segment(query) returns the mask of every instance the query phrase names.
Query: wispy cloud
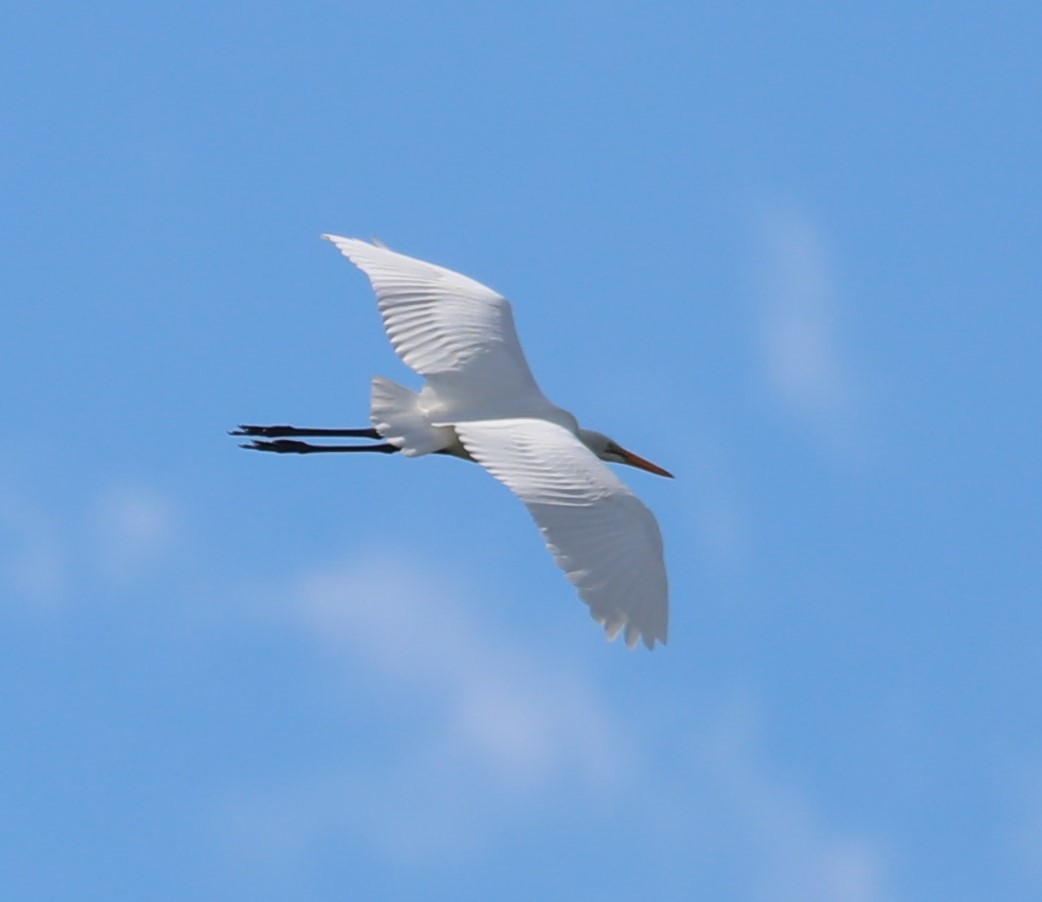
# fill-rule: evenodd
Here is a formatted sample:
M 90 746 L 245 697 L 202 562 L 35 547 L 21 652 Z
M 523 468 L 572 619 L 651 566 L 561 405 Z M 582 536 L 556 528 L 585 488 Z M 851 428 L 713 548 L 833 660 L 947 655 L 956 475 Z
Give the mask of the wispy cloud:
M 160 563 L 176 542 L 177 533 L 173 503 L 153 486 L 125 483 L 108 486 L 100 493 L 89 514 L 92 530 L 97 542 L 97 563 L 104 579 L 115 584 L 125 584 L 141 576 Z
M 318 760 L 274 783 L 241 787 L 219 801 L 218 825 L 225 843 L 248 859 L 304 869 L 312 851 L 342 843 L 410 868 L 482 856 L 519 825 L 556 817 L 565 805 L 629 834 L 633 824 L 655 824 L 633 855 L 688 861 L 694 842 L 702 859 L 729 862 L 729 880 L 740 874 L 747 898 L 874 902 L 884 898 L 885 857 L 877 843 L 836 830 L 809 790 L 780 775 L 765 754 L 754 706 L 734 705 L 722 717 L 702 716 L 697 736 L 676 732 L 675 719 L 683 692 L 664 689 L 656 709 L 636 711 L 632 701 L 609 698 L 605 685 L 578 663 L 564 663 L 556 649 L 537 646 L 507 634 L 483 612 L 490 600 L 407 555 L 377 551 L 346 562 L 308 568 L 279 595 L 284 603 L 249 609 L 259 625 L 303 638 L 323 664 L 323 693 L 335 710 L 357 719 L 363 686 L 376 738 L 361 736 L 341 761 Z M 114 579 L 135 575 L 166 554 L 179 535 L 171 502 L 153 489 L 117 487 L 102 492 L 97 503 L 74 512 L 70 524 L 93 523 L 111 553 Z M 3 527 L 17 536 L 24 562 L 43 554 L 44 575 L 57 573 L 76 584 L 85 573 L 81 549 L 61 545 L 66 527 L 8 499 L 1 509 Z M 708 884 L 702 863 L 666 868 L 657 879 L 683 890 Z M 45 582 L 37 591 L 57 591 Z
M 839 295 L 824 232 L 808 216 L 788 210 L 772 212 L 763 219 L 762 236 L 765 251 L 760 280 L 761 306 L 760 332 L 763 368 L 771 392 L 780 405 L 812 428 L 821 437 L 832 441 L 845 440 L 857 402 L 857 389 L 838 334 Z
M 7 585 L 3 595 L 10 601 L 19 601 L 24 608 L 31 608 L 39 612 L 56 610 L 69 585 L 68 565 L 62 550 L 58 526 L 54 518 L 41 506 L 23 494 L 9 487 L 1 487 L 0 493 L 0 583 Z
M 1029 886 L 1042 890 L 1042 767 L 1024 769 L 1011 769 L 1015 775 L 1011 781 L 1013 827 L 1010 834 L 1010 847 L 1015 870 L 1022 874 Z
M 312 634 L 323 642 L 364 657 L 372 669 L 414 691 L 417 687 L 436 694 L 447 707 L 451 731 L 457 740 L 504 782 L 524 787 L 570 769 L 592 782 L 610 780 L 623 761 L 611 751 L 622 747 L 621 738 L 613 733 L 603 704 L 579 675 L 554 667 L 476 618 L 458 586 L 392 556 L 378 555 L 361 563 L 322 570 L 304 578 L 300 591 L 302 620 Z
M 378 554 L 344 564 L 319 568 L 301 577 L 294 590 L 294 624 L 325 651 L 333 703 L 355 709 L 361 684 L 390 719 L 400 718 L 407 726 L 381 738 L 385 751 L 375 759 L 315 767 L 275 786 L 247 788 L 225 803 L 219 820 L 226 840 L 252 859 L 298 866 L 310 850 L 338 842 L 365 846 L 392 861 L 410 867 L 477 856 L 518 823 L 546 816 L 571 800 L 589 812 L 602 806 L 605 828 L 629 831 L 638 823 L 654 823 L 648 847 L 632 850 L 650 864 L 676 843 L 675 860 L 687 862 L 660 875 L 663 885 L 684 889 L 713 882 L 690 858 L 692 842 L 702 846 L 713 870 L 724 859 L 745 884 L 746 898 L 875 902 L 884 898 L 884 857 L 876 844 L 834 829 L 806 790 L 776 774 L 764 755 L 754 706 L 736 704 L 719 717 L 705 717 L 699 735 L 680 740 L 687 753 L 665 754 L 654 748 L 673 728 L 647 742 L 633 728 L 634 710 L 616 711 L 596 679 L 503 634 L 480 617 L 481 598 L 401 555 Z M 676 695 L 663 698 L 661 711 L 641 713 L 641 723 L 674 724 Z
M 866 838 L 846 835 L 832 826 L 804 788 L 778 774 L 764 757 L 756 706 L 737 701 L 724 712 L 712 730 L 695 742 L 691 771 L 707 796 L 701 802 L 711 814 L 714 827 L 710 843 L 719 844 L 723 855 L 736 855 L 748 863 L 749 897 L 772 902 L 878 902 L 895 898 L 885 887 L 885 856 L 878 844 Z
M 51 509 L 24 489 L 0 487 L 0 579 L 6 599 L 16 601 L 22 609 L 55 613 L 74 595 L 77 587 L 106 589 L 125 586 L 149 575 L 166 557 L 179 540 L 173 502 L 155 488 L 145 485 L 116 484 L 102 488 L 91 503 L 72 498 L 59 509 Z
M 483 830 L 506 811 L 522 816 L 563 790 L 597 797 L 630 772 L 631 745 L 612 722 L 605 702 L 585 677 L 521 647 L 472 614 L 460 600 L 460 588 L 393 555 L 378 554 L 364 560 L 322 568 L 303 576 L 294 590 L 296 626 L 328 651 L 334 673 L 355 684 L 361 676 L 389 711 L 400 710 L 411 739 L 362 773 L 352 768 L 305 775 L 295 784 L 242 796 L 229 807 L 225 821 L 243 841 L 252 838 L 265 847 L 274 838 L 284 852 L 294 853 L 322 833 L 351 831 L 363 824 L 366 841 L 390 858 L 406 860 L 463 853 L 482 841 Z
M 686 509 L 690 514 L 695 538 L 701 548 L 708 552 L 708 559 L 729 566 L 743 559 L 747 549 L 747 525 L 743 501 L 732 463 L 723 443 L 706 424 L 689 438 L 686 446 L 688 453 L 683 465 L 692 478 L 677 484 L 676 490 L 683 493 Z

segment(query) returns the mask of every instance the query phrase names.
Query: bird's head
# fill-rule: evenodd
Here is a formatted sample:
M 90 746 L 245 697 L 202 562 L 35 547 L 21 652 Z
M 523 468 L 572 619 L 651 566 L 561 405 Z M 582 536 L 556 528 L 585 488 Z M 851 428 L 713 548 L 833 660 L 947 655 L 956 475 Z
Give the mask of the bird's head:
M 590 430 L 580 429 L 578 434 L 581 441 L 599 458 L 605 461 L 630 465 L 664 477 L 673 478 L 673 474 L 651 462 L 627 450 L 610 438 L 602 433 Z

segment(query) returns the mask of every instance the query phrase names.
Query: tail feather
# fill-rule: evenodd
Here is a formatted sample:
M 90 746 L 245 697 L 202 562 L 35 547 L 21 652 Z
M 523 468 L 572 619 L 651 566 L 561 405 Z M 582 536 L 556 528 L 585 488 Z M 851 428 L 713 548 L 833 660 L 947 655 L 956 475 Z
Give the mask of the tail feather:
M 402 450 L 405 456 L 418 456 L 435 452 L 447 447 L 451 440 L 451 430 L 432 426 L 419 405 L 419 394 L 384 377 L 377 376 L 372 379 L 371 398 L 371 422 L 382 437 Z

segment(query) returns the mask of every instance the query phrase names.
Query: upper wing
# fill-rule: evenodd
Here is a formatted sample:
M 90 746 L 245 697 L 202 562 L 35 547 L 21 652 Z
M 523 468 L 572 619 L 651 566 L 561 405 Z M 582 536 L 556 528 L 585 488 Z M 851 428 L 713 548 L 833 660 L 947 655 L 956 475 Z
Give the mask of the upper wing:
M 385 328 L 396 352 L 406 364 L 431 382 L 445 401 L 454 401 L 453 395 L 475 407 L 480 400 L 495 400 L 504 404 L 516 398 L 542 398 L 518 340 L 509 302 L 495 291 L 459 273 L 357 239 L 323 235 L 368 276 L 376 294 Z
M 656 641 L 666 643 L 668 620 L 668 589 L 660 530 L 653 514 L 612 471 L 569 431 L 548 421 L 536 419 L 506 419 L 455 424 L 460 440 L 471 455 L 521 498 L 534 518 L 556 560 L 590 608 L 593 618 L 604 625 L 610 640 L 624 627 L 626 643 L 632 648 L 640 638 L 650 650 Z

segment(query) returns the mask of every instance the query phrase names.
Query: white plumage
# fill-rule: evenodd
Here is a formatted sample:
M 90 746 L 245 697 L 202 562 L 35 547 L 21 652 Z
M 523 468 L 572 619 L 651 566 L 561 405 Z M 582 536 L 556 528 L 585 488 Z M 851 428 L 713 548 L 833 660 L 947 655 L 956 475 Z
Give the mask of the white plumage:
M 296 441 L 253 441 L 248 447 L 260 450 L 302 453 L 321 451 L 398 451 L 410 457 L 433 453 L 451 454 L 478 462 L 524 502 L 556 560 L 611 640 L 624 631 L 626 645 L 666 643 L 668 622 L 668 589 L 660 530 L 653 514 L 602 461 L 628 464 L 666 477 L 672 474 L 628 451 L 601 433 L 582 429 L 573 415 L 551 403 L 541 392 L 531 372 L 518 339 L 509 302 L 497 292 L 461 274 L 361 240 L 324 235 L 370 279 L 390 341 L 400 358 L 427 381 L 419 394 L 380 376 L 373 379 L 371 399 L 372 430 L 306 430 L 293 427 L 242 426 L 235 434 L 274 438 L 303 435 L 381 437 L 384 445 L 320 447 Z
M 651 511 L 572 433 L 550 421 L 531 418 L 476 421 L 456 425 L 461 441 L 471 455 L 522 500 L 537 523 L 551 552 L 611 640 L 624 628 L 626 643 L 632 648 L 641 637 L 650 649 L 656 640 L 666 643 L 668 623 L 667 584 L 660 529 Z
M 648 648 L 667 639 L 668 591 L 661 534 L 653 514 L 582 440 L 576 418 L 551 403 L 538 388 L 518 339 L 509 301 L 495 291 L 464 275 L 360 240 L 326 235 L 371 281 L 389 338 L 401 359 L 428 382 L 416 402 L 431 429 L 453 428 L 465 450 L 522 500 L 537 523 L 556 560 L 612 640 L 622 631 L 630 648 L 641 638 Z M 394 442 L 386 424 L 373 420 L 379 432 Z

